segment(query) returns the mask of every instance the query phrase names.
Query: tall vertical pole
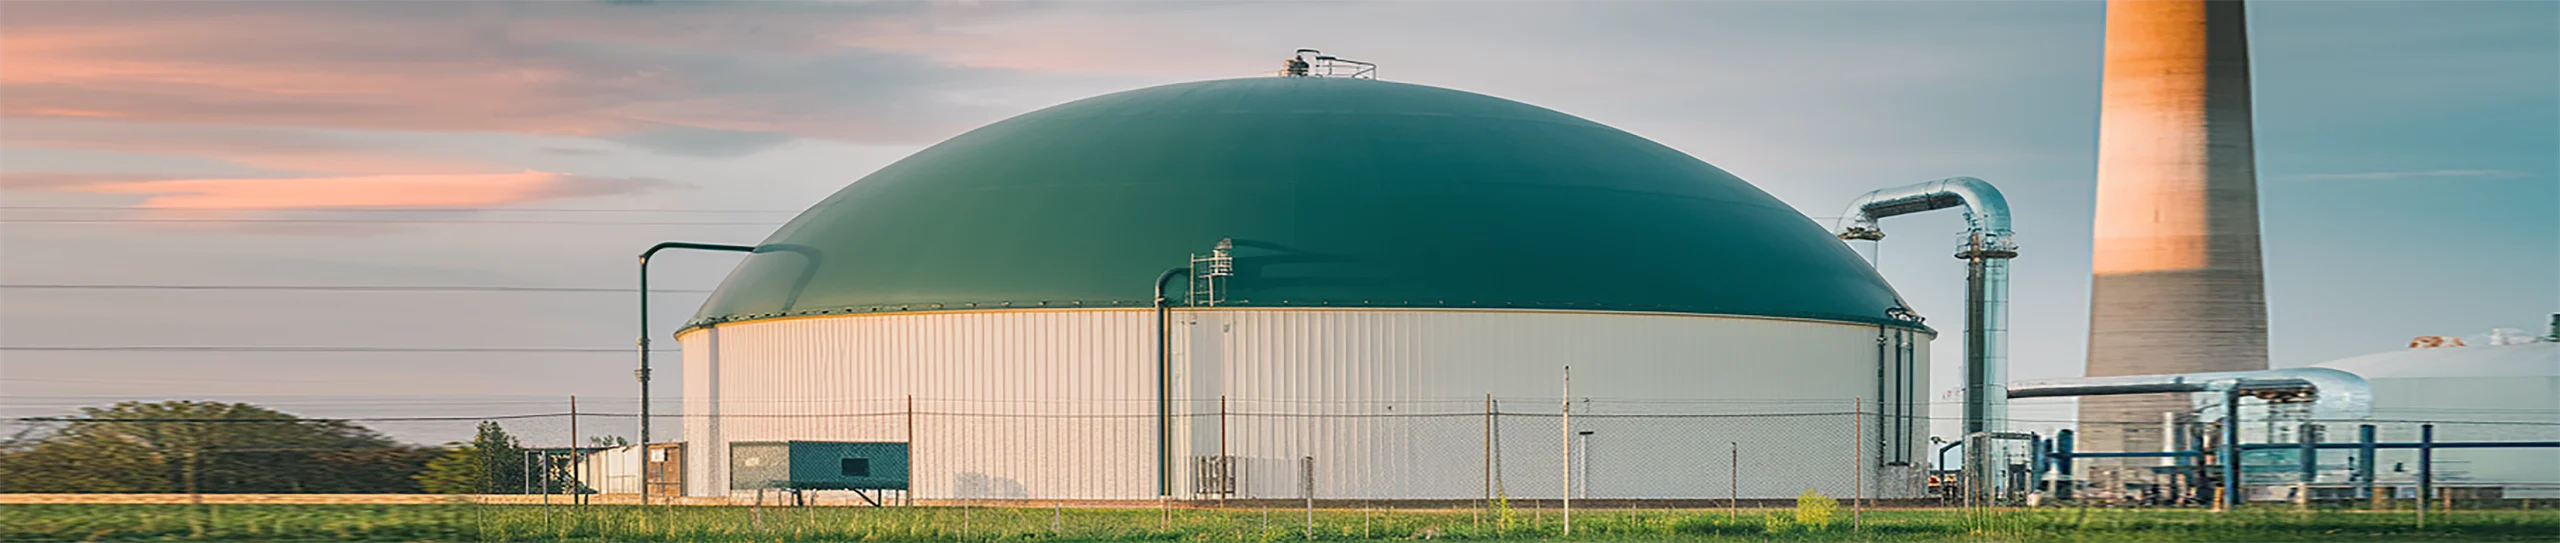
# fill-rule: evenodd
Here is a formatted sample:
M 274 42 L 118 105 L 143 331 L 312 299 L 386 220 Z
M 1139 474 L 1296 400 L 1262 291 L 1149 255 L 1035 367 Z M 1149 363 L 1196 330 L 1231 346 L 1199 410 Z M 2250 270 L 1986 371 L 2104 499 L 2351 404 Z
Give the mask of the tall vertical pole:
M 1570 537 L 1572 531 L 1571 508 L 1574 481 L 1572 475 L 1573 454 L 1571 441 L 1572 435 L 1570 409 L 1572 401 L 1570 386 L 1570 365 L 1564 367 L 1562 383 L 1564 396 L 1562 407 L 1562 425 L 1561 442 L 1563 449 L 1562 477 L 1564 482 L 1562 504 L 1563 534 Z
M 2239 509 L 2242 498 L 2242 470 L 2240 464 L 2240 393 L 2236 386 L 2225 391 L 2224 400 L 2225 414 L 2222 426 L 2221 458 L 2223 475 L 2223 503 L 2225 512 Z
M 1165 293 L 1166 283 L 1176 277 L 1189 274 L 1190 267 L 1175 267 L 1163 271 L 1156 280 L 1154 303 L 1155 315 L 1158 409 L 1158 463 L 1158 494 L 1161 499 L 1168 499 L 1172 494 L 1171 442 L 1173 433 L 1171 420 L 1173 387 L 1171 382 L 1169 300 Z
M 1891 342 L 1887 327 L 1879 325 L 1876 341 L 1877 345 L 1877 390 L 1880 416 L 1886 416 L 1889 412 L 1885 405 L 1890 397 L 1888 382 L 1899 381 L 1898 365 L 1892 360 L 1897 351 L 1891 349 Z M 1878 453 L 1877 457 L 1880 464 L 1890 457 L 1886 440 L 1881 438 L 1883 433 L 1881 430 L 1885 424 L 1889 424 L 1888 420 L 1880 418 L 1880 438 L 1873 443 Z M 1894 366 L 1894 370 L 1889 378 L 1887 366 Z
M 2419 527 L 2424 527 L 2430 499 L 2434 491 L 2432 465 L 2434 424 L 2422 424 L 2419 451 L 2419 461 L 2417 507 Z
M 1911 353 L 1910 330 L 1897 330 L 1894 335 L 1894 358 L 1896 362 L 1897 383 L 1894 394 L 1893 407 L 1896 423 L 1893 433 L 1895 458 L 1907 465 L 1912 463 L 1910 441 L 1916 421 L 1912 413 L 1915 406 L 1912 395 L 1915 382 L 1914 369 L 1915 360 Z
M 1974 507 L 1977 495 L 1982 493 L 1978 491 L 1977 486 L 1981 477 L 1978 468 L 1984 464 L 1976 454 L 1982 441 L 1979 434 L 1965 436 L 1961 442 L 1964 452 L 1963 468 L 1959 473 L 1959 488 L 1964 496 L 1963 507 L 1969 510 Z
M 649 317 L 648 304 L 649 300 L 647 267 L 650 255 L 644 252 L 640 259 L 640 270 L 638 279 L 640 335 L 637 341 L 639 354 L 639 366 L 635 373 L 639 388 L 638 444 L 641 451 L 638 495 L 639 505 L 649 505 L 649 493 L 651 485 L 647 454 L 651 435 L 651 381 Z
M 1853 479 L 1852 520 L 1853 532 L 1862 528 L 1862 515 L 1865 485 L 1864 457 L 1863 398 L 1854 398 L 1852 403 L 1853 435 L 1852 451 L 1853 463 L 1852 475 Z
M 1307 539 L 1313 539 L 1312 528 L 1312 507 L 1315 494 L 1315 458 L 1311 456 L 1302 456 L 1302 482 L 1305 508 L 1304 527 L 1304 534 Z
M 1993 240 L 1981 232 L 1974 232 L 1971 246 L 1960 256 L 1967 259 L 1967 282 L 1968 296 L 1965 362 L 1966 399 L 1963 407 L 1965 434 L 2006 431 L 2008 401 L 2003 387 L 2007 379 L 2007 322 L 2009 266 L 2009 256 L 2014 256 L 2014 250 L 2004 253 L 1985 245 Z
M 1729 442 L 1730 451 L 1729 464 L 1729 518 L 1738 519 L 1738 442 Z
M 576 482 L 577 487 L 571 489 L 573 503 L 583 505 L 586 501 L 586 489 L 584 485 L 587 476 L 584 470 L 585 457 L 578 443 L 583 439 L 579 429 L 579 413 L 575 395 L 571 395 L 569 399 L 570 453 L 570 469 L 572 473 L 572 481 Z
M 757 248 L 753 246 L 678 242 L 661 242 L 639 254 L 638 287 L 638 317 L 640 334 L 637 340 L 639 365 L 634 374 L 639 383 L 639 428 L 638 443 L 643 455 L 640 465 L 640 504 L 649 504 L 650 471 L 646 457 L 651 437 L 651 377 L 650 354 L 648 265 L 652 256 L 661 250 L 678 249 L 753 253 Z
M 1482 470 L 1483 500 L 1479 508 L 1488 507 L 1493 498 L 1492 454 L 1493 444 L 1493 402 L 1491 394 L 1487 393 L 1485 399 L 1484 410 L 1483 447 L 1481 465 Z
M 919 448 L 915 439 L 916 432 L 914 399 L 912 394 L 907 394 L 904 400 L 904 417 L 905 443 L 908 448 L 910 458 L 920 458 L 924 455 L 916 454 Z M 901 499 L 908 505 L 912 505 L 913 485 L 909 484 L 909 488 L 901 490 Z M 911 464 L 908 471 L 912 474 L 922 472 Z
M 1223 393 L 1220 397 L 1219 434 L 1219 449 L 1220 455 L 1218 464 L 1222 504 L 1225 496 L 1233 494 L 1235 490 L 1234 466 L 1228 447 L 1228 428 L 1229 410 L 1227 397 Z

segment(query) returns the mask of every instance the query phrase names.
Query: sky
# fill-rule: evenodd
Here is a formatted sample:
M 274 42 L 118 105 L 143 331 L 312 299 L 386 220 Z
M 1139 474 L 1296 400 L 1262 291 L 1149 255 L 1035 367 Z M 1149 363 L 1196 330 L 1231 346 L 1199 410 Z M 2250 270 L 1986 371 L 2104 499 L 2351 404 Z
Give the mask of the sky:
M 2022 250 L 2013 267 L 2012 378 L 2077 377 L 2085 354 L 2103 5 L 2093 2 L 1104 3 L 288 2 L 44 2 L 0 1 L 0 416 L 54 415 L 124 399 L 246 400 L 310 416 L 470 416 L 563 411 L 574 393 L 589 411 L 632 411 L 633 254 L 659 240 L 754 243 L 802 208 L 896 159 L 979 125 L 1087 96 L 1166 83 L 1266 75 L 1302 46 L 1378 63 L 1383 79 L 1469 90 L 1555 109 L 1646 136 L 1731 171 L 1823 222 L 1864 190 L 1962 174 L 1992 181 L 2009 197 Z M 2249 6 L 2272 362 L 2282 368 L 2401 348 L 2415 335 L 2476 335 L 2500 327 L 2539 331 L 2560 307 L 2560 2 L 2266 1 Z M 1960 360 L 1962 266 L 1949 256 L 1962 222 L 1953 212 L 1892 219 L 1893 240 L 1860 249 L 1948 339 L 1932 346 L 1937 361 Z M 652 330 L 664 341 L 737 259 L 713 253 L 659 259 Z M 62 285 L 542 287 L 506 292 L 55 288 Z M 249 352 L 139 347 L 559 348 L 552 352 Z M 463 438 L 468 425 L 419 423 L 385 430 L 419 442 Z M 679 388 L 676 355 L 662 354 L 657 389 L 668 411 Z M 2018 419 L 2068 419 L 2068 402 L 2021 404 Z M 1932 382 L 1952 391 L 1956 365 L 1939 364 Z

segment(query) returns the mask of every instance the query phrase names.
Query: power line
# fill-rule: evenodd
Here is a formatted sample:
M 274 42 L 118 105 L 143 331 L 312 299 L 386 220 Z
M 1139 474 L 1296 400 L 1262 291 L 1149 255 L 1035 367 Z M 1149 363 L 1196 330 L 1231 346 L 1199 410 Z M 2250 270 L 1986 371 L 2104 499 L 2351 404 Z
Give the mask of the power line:
M 327 381 L 279 379 L 160 379 L 134 378 L 96 379 L 9 376 L 0 378 L 0 385 L 23 383 L 65 383 L 88 384 L 143 385 L 191 385 L 214 384 L 340 384 L 359 381 L 355 380 L 331 380 Z M 44 396 L 13 395 L 8 398 L 13 401 L 51 398 Z
M 370 417 L 350 418 L 241 419 L 237 418 L 117 418 L 65 417 L 21 417 L 14 420 L 20 422 L 56 422 L 171 423 L 284 423 L 288 424 L 342 422 L 424 422 L 505 420 L 543 418 L 566 418 L 569 413 L 537 413 L 528 414 L 477 416 Z M 633 415 L 625 414 L 601 413 L 587 414 L 581 416 L 613 417 L 618 416 L 627 417 Z
M 350 346 L 0 346 L 0 351 L 55 352 L 212 352 L 235 353 L 511 353 L 528 354 L 633 353 L 635 349 L 623 348 L 516 347 L 372 347 Z M 681 352 L 673 349 L 653 349 L 652 352 Z
M 160 223 L 256 223 L 313 224 L 475 224 L 498 225 L 636 225 L 659 226 L 781 226 L 781 222 L 646 221 L 619 221 L 605 220 L 591 221 L 523 219 L 479 220 L 373 219 L 302 219 L 280 218 L 102 218 L 98 219 L 14 218 L 0 218 L 0 223 L 89 224 Z
M 615 293 L 634 293 L 637 289 L 606 287 L 479 286 L 443 285 L 173 285 L 151 284 L 0 284 L 0 289 L 35 290 L 184 290 L 207 291 L 310 291 L 333 292 L 510 292 Z M 703 289 L 651 289 L 652 294 L 708 293 L 712 291 Z
M 421 212 L 444 213 L 470 212 L 593 213 L 798 213 L 802 210 L 704 209 L 643 209 L 621 208 L 445 208 L 423 207 L 343 207 L 297 208 L 269 207 L 265 208 L 224 208 L 219 211 L 290 212 Z M 0 210 L 41 211 L 178 211 L 170 208 L 152 208 L 121 206 L 16 206 L 0 205 Z
M 468 416 L 418 416 L 270 419 L 212 418 L 95 418 L 83 416 L 35 416 L 14 418 L 16 422 L 102 422 L 235 423 L 386 422 L 435 422 L 566 418 L 570 414 L 563 412 Z M 1147 418 L 1158 416 L 1154 413 L 997 413 L 889 410 L 864 412 L 678 414 L 656 414 L 652 418 L 714 419 L 862 418 L 903 416 L 909 414 L 954 417 L 1004 418 L 1104 419 Z M 1847 417 L 1874 413 L 1832 412 L 1798 412 L 1794 413 L 1697 413 L 1685 414 L 1585 415 L 1605 418 L 1686 419 Z M 1433 418 L 1484 417 L 1483 412 L 1399 413 L 1232 413 L 1228 415 L 1258 418 Z M 2355 420 L 2314 420 L 2309 422 L 2350 423 L 2541 426 L 2560 427 L 2560 423 L 2531 421 Z M 2109 425 L 2116 423 L 2066 420 L 2002 419 L 2007 422 L 2075 424 L 2082 426 Z M 1552 418 L 1560 415 L 1549 413 L 1505 413 L 1495 414 L 1501 417 L 1530 418 Z M 638 417 L 631 413 L 607 412 L 581 412 L 581 416 L 608 418 Z M 1913 417 L 1917 419 L 1956 422 L 1958 417 Z M 1176 416 L 1215 416 L 1215 413 L 1189 413 Z

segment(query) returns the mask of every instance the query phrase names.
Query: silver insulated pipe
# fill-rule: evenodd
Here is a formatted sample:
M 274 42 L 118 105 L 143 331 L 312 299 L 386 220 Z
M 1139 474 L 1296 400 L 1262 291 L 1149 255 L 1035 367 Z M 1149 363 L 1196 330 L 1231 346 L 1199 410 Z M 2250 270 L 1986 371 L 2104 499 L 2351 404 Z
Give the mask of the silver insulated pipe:
M 2370 415 L 2372 393 L 2367 380 L 2355 374 L 2330 368 L 2292 368 L 2274 370 L 2052 379 L 2012 382 L 2006 386 L 2007 397 L 2012 399 L 2160 393 L 2235 392 L 2276 402 L 2311 401 L 2311 418 L 2318 420 L 2360 419 Z
M 1955 177 L 1867 192 L 1853 202 L 1835 225 L 1836 235 L 1845 240 L 1880 240 L 1885 238 L 1878 221 L 1887 217 L 1962 206 L 1969 230 L 1955 257 L 1968 262 L 1965 346 L 1965 376 L 1964 434 L 2005 431 L 2007 393 L 1998 389 L 2006 377 L 2006 321 L 2008 301 L 2008 260 L 2017 256 L 2008 207 L 2002 194 L 1989 183 L 1973 177 Z

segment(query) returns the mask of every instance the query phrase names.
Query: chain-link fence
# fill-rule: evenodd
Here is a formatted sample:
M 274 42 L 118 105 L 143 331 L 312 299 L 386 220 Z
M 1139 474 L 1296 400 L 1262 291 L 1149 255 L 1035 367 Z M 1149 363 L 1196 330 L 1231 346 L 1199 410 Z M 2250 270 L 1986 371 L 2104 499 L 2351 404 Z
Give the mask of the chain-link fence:
M 2209 505 L 2225 472 L 2213 422 L 2195 423 L 2175 448 L 2150 457 L 2112 458 L 2063 446 L 2066 436 L 2030 434 L 1980 456 L 1944 454 L 1950 447 L 1892 429 L 1929 427 L 1889 420 L 1848 401 L 1827 412 L 1811 404 L 1782 410 L 1667 402 L 1576 400 L 1569 415 L 1557 399 L 1505 398 L 1401 404 L 1244 401 L 1190 402 L 1165 417 L 1151 401 L 1048 404 L 898 398 L 867 403 L 850 412 L 765 412 L 661 416 L 659 444 L 628 444 L 635 417 L 626 413 L 304 420 L 105 416 L 21 419 L 0 453 L 0 485 L 14 493 L 241 494 L 413 494 L 518 495 L 497 501 L 632 502 L 641 491 L 676 503 L 913 504 L 1132 504 L 1167 500 L 1189 506 L 1254 506 L 1312 500 L 1319 506 L 1563 509 L 1569 499 L 1586 508 L 1700 508 L 1787 504 L 1808 493 L 1851 502 L 1847 506 L 2016 505 L 2035 500 L 2081 499 L 2162 505 Z M 2304 420 L 2244 424 L 2238 453 L 2244 500 L 2405 507 L 2422 496 L 2443 506 L 2492 507 L 2521 500 L 2560 500 L 2560 424 L 2468 421 Z M 2111 459 L 2158 476 L 2155 488 L 2107 487 L 2088 476 L 2094 459 Z M 1966 478 L 1996 478 L 2009 493 L 1965 500 Z M 453 436 L 453 443 L 415 446 L 387 436 Z M 1984 462 L 1977 473 L 1938 463 Z
M 1294 499 L 1469 503 L 1497 500 L 1679 500 L 1793 499 L 1808 490 L 1840 498 L 1916 497 L 1924 492 L 1926 467 L 1909 462 L 1918 453 L 1889 454 L 1879 417 L 1843 400 L 1835 411 L 1803 410 L 1789 413 L 1689 412 L 1679 405 L 1578 401 L 1569 417 L 1557 400 L 1489 399 L 1476 402 L 1326 403 L 1231 400 L 1190 403 L 1165 417 L 1148 402 L 1037 403 L 919 400 L 884 402 L 894 410 L 835 414 L 760 412 L 684 418 L 687 496 L 714 497 L 742 488 L 728 483 L 740 467 L 728 448 L 763 442 L 907 443 L 912 459 L 900 500 L 1155 500 L 1210 501 Z M 1917 439 L 1898 441 L 1918 451 Z
M 2235 429 L 2225 429 L 2221 422 L 2176 417 L 2147 429 L 2166 436 L 2159 451 L 2092 450 L 2075 446 L 2071 431 L 2041 438 L 2035 451 L 2012 466 L 2031 472 L 2043 497 L 2132 505 L 2222 506 L 2233 500 L 2369 508 L 2413 508 L 2423 495 L 2437 507 L 2523 505 L 2560 498 L 2560 452 L 2560 423 L 2525 420 L 2414 420 L 2282 418 L 2244 421 Z M 2222 483 L 2236 476 L 2236 490 Z

